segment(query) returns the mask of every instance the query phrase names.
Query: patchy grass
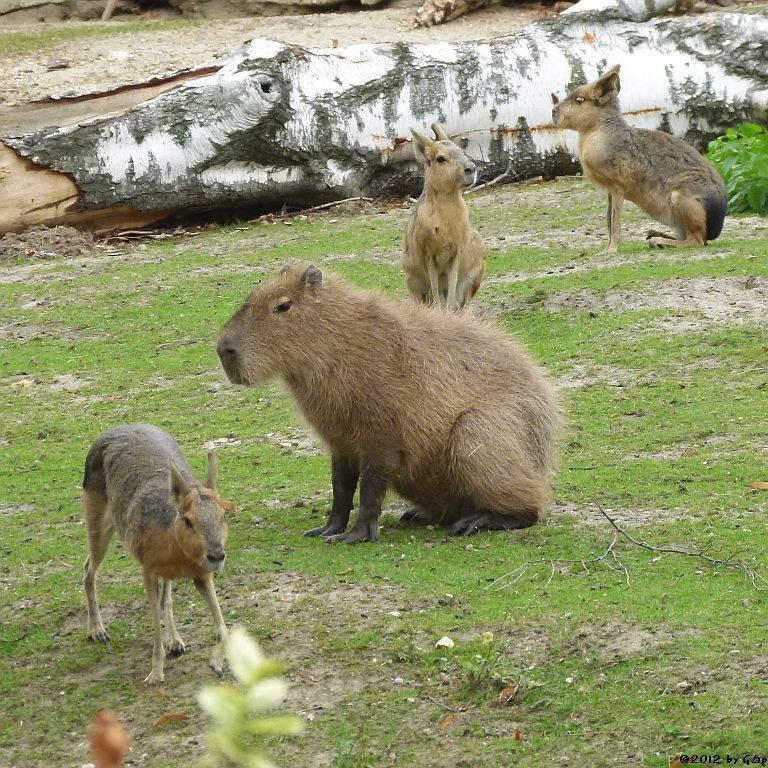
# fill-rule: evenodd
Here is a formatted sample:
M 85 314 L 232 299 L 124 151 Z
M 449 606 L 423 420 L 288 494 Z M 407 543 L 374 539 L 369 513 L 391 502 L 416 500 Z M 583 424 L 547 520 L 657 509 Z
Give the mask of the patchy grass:
M 602 563 L 578 564 L 606 550 L 612 531 L 594 515 L 596 498 L 639 538 L 659 545 L 680 542 L 720 557 L 737 556 L 767 575 L 766 493 L 750 491 L 751 481 L 768 480 L 766 314 L 759 311 L 768 279 L 766 220 L 730 218 L 725 237 L 705 248 L 653 253 L 641 241 L 649 222 L 634 208 L 626 212 L 625 243 L 616 257 L 605 256 L 604 200 L 580 179 L 535 187 L 490 190 L 471 199 L 473 217 L 491 245 L 487 279 L 476 306 L 523 342 L 563 386 L 569 424 L 563 439 L 554 513 L 536 528 L 453 540 L 440 530 L 411 529 L 386 516 L 378 544 L 330 547 L 300 535 L 324 517 L 330 496 L 328 458 L 313 450 L 287 396 L 276 385 L 246 392 L 224 383 L 213 348 L 218 330 L 254 284 L 286 259 L 301 258 L 334 269 L 355 282 L 405 297 L 398 261 L 407 211 L 387 209 L 355 215 L 333 212 L 283 223 L 222 226 L 186 240 L 150 242 L 94 258 L 13 264 L 0 269 L 2 399 L 0 589 L 0 764 L 29 768 L 60 754 L 64 767 L 87 762 L 86 731 L 94 709 L 113 707 L 133 734 L 132 765 L 190 766 L 202 755 L 206 725 L 193 696 L 212 676 L 206 665 L 212 628 L 190 584 L 178 584 L 176 615 L 189 652 L 167 664 L 165 687 L 159 692 L 142 684 L 150 664 L 150 623 L 137 566 L 114 545 L 100 573 L 100 603 L 113 641 L 107 649 L 85 642 L 81 570 L 86 540 L 78 501 L 84 455 L 98 432 L 117 423 L 149 421 L 173 432 L 202 476 L 207 440 L 231 438 L 219 451 L 221 490 L 239 506 L 231 521 L 228 567 L 217 580 L 227 622 L 245 624 L 271 655 L 286 660 L 293 685 L 289 704 L 308 718 L 307 735 L 272 744 L 280 763 L 343 768 L 378 766 L 638 765 L 662 768 L 674 754 L 765 754 L 768 749 L 768 655 L 764 643 L 766 599 L 738 572 L 620 542 L 614 547 L 630 578 Z M 188 720 L 154 726 L 168 712 L 184 713 Z M 454 649 L 434 647 L 443 634 L 455 639 Z
M 72 23 L 66 26 L 50 26 L 43 29 L 31 31 L 0 31 L 0 54 L 10 55 L 45 49 L 63 43 L 97 37 L 114 36 L 171 29 L 178 29 L 181 33 L 185 29 L 201 25 L 199 20 L 180 19 L 169 21 L 131 21 L 127 22 L 111 20 L 107 23 L 96 22 Z

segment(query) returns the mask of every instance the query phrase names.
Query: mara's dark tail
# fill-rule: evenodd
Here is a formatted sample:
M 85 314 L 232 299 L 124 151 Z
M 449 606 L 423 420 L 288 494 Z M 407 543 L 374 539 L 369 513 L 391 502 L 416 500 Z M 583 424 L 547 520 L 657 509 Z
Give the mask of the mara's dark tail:
M 102 494 L 106 493 L 106 481 L 104 467 L 104 454 L 109 442 L 99 437 L 91 447 L 86 457 L 85 463 L 83 483 L 83 489 L 87 491 L 94 491 Z
M 715 239 L 721 234 L 727 207 L 727 198 L 718 194 L 709 197 L 705 200 L 704 205 L 706 213 L 706 241 Z

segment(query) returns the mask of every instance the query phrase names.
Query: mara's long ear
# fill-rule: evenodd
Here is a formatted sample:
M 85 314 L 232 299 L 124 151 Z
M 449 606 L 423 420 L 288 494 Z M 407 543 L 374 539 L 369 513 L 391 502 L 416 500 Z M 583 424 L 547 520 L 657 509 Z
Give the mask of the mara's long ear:
M 180 507 L 182 501 L 186 495 L 190 492 L 191 488 L 179 471 L 175 464 L 170 463 L 169 468 L 169 487 L 171 499 L 175 506 Z
M 620 79 L 619 75 L 620 65 L 616 64 L 603 74 L 592 84 L 593 98 L 601 104 L 607 103 L 610 98 L 620 92 Z
M 411 128 L 411 132 L 413 137 L 413 144 L 415 159 L 422 165 L 427 165 L 429 162 L 427 151 L 435 142 L 417 131 Z
M 212 490 L 216 490 L 216 485 L 218 469 L 218 461 L 215 452 L 209 451 L 207 455 L 208 463 L 208 471 L 206 483 L 206 487 Z
M 432 123 L 431 128 L 437 140 L 444 140 L 451 141 L 449 136 L 439 123 Z
M 310 293 L 314 293 L 321 285 L 323 281 L 323 275 L 322 271 L 313 265 L 307 267 L 302 276 L 302 281 L 305 287 Z

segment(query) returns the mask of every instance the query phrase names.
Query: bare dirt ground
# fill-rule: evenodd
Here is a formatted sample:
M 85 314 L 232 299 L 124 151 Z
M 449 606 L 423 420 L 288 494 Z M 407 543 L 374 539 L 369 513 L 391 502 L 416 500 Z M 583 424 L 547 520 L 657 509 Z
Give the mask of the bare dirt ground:
M 0 105 L 11 106 L 51 95 L 106 88 L 128 82 L 138 82 L 150 76 L 200 65 L 248 40 L 263 36 L 312 47 L 346 46 L 366 42 L 428 42 L 482 39 L 507 34 L 533 21 L 553 15 L 552 7 L 534 3 L 523 3 L 512 8 L 487 8 L 448 24 L 428 29 L 413 29 L 413 18 L 416 4 L 409 1 L 401 6 L 353 12 L 292 16 L 253 17 L 228 20 L 203 20 L 198 27 L 141 32 L 73 40 L 16 55 L 6 55 L 0 63 Z M 66 22 L 57 24 L 27 24 L 12 28 L 16 32 L 28 32 L 63 27 L 92 26 L 98 22 Z M 66 63 L 63 69 L 48 69 Z M 114 20 L 111 24 L 120 25 L 124 21 Z
M 508 34 L 532 22 L 556 15 L 568 2 L 544 5 L 540 2 L 520 2 L 508 7 L 487 7 L 443 25 L 424 29 L 414 29 L 413 19 L 420 0 L 395 0 L 387 6 L 357 11 L 329 12 L 310 15 L 257 16 L 246 18 L 201 20 L 200 25 L 181 30 L 173 28 L 71 40 L 24 53 L 5 55 L 0 62 L 0 106 L 11 106 L 53 95 L 104 89 L 123 83 L 138 82 L 150 76 L 194 67 L 230 51 L 245 41 L 260 37 L 269 37 L 309 47 L 328 47 L 377 42 L 430 42 L 484 39 Z M 0 32 L 37 32 L 54 29 L 97 26 L 100 22 L 30 23 L 4 27 L 0 18 Z M 729 9 L 759 7 L 762 3 L 750 0 L 699 0 L 690 12 L 722 11 L 725 2 Z M 127 20 L 159 20 L 176 17 L 171 11 L 154 11 L 139 17 L 121 16 L 110 21 L 117 28 Z

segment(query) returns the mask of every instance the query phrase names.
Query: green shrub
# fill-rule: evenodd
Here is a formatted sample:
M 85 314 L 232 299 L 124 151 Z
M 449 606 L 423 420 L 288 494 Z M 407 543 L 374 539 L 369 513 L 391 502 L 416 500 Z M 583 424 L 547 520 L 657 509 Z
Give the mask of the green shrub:
M 768 213 L 768 131 L 765 127 L 745 122 L 737 129 L 728 129 L 724 135 L 709 143 L 708 157 L 713 162 L 724 179 L 728 195 L 730 212 L 754 212 L 763 214 Z

